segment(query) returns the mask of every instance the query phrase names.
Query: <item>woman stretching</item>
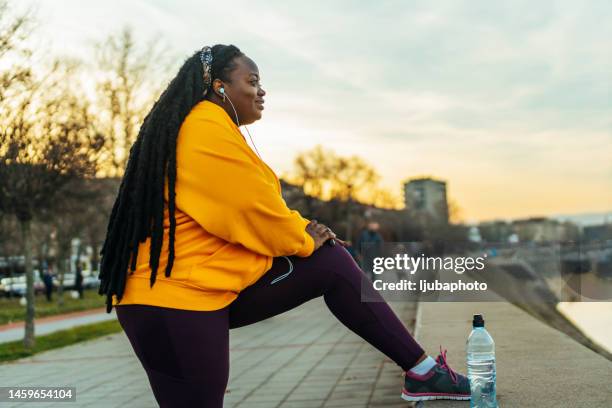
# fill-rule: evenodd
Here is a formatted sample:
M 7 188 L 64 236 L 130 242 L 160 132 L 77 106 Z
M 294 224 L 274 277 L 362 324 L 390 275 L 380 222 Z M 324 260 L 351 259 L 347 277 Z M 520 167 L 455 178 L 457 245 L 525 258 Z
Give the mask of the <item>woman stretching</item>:
M 366 277 L 344 247 L 345 243 L 323 224 L 308 220 L 286 206 L 277 176 L 251 149 L 238 127 L 261 119 L 265 93 L 261 86 L 257 65 L 232 44 L 204 48 L 188 58 L 149 112 L 130 151 L 129 159 L 112 212 L 102 253 L 100 294 L 106 295 L 107 312 L 115 305 L 118 318 L 148 376 L 155 398 L 161 407 L 222 407 L 229 374 L 229 329 L 245 326 L 282 313 L 320 296 L 337 319 L 399 365 L 406 374 L 402 398 L 413 401 L 431 399 L 470 399 L 468 379 L 450 369 L 443 353 L 435 360 L 428 356 L 377 292 L 368 284 L 363 295 L 377 302 L 361 302 L 361 281 Z

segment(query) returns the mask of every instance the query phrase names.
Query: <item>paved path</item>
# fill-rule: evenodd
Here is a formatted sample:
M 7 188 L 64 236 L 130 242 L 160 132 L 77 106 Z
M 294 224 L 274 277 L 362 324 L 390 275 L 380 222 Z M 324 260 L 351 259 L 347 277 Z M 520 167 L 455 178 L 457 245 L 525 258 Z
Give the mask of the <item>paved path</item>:
M 400 368 L 382 354 L 338 322 L 327 309 L 322 300 L 318 298 L 280 316 L 232 331 L 230 336 L 231 358 L 230 382 L 225 401 L 225 407 L 253 408 L 368 407 L 407 408 L 409 404 L 400 399 L 402 380 Z M 153 398 L 144 372 L 136 358 L 124 334 L 115 335 L 40 354 L 36 356 L 0 366 L 0 385 L 18 385 L 77 386 L 77 403 L 33 403 L 12 405 L 0 403 L 1 407 L 18 406 L 53 407 L 121 407 L 140 408 L 157 406 Z M 392 305 L 408 327 L 412 327 L 416 306 L 411 303 L 396 303 Z
M 48 334 L 58 331 L 71 328 L 77 326 L 116 319 L 114 310 L 109 314 L 106 313 L 104 308 L 97 309 L 40 318 L 36 319 L 35 324 L 35 332 L 37 336 Z M 0 326 L 0 343 L 10 342 L 23 339 L 24 335 L 24 322 L 16 322 Z

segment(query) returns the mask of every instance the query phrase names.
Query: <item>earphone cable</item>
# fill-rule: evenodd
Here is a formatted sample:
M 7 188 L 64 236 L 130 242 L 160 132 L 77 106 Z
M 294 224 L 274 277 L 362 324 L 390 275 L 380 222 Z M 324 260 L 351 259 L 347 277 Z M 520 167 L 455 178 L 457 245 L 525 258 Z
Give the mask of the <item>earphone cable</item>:
M 258 150 L 246 125 L 244 125 L 245 129 L 246 129 L 252 144 L 255 149 L 256 152 L 260 159 L 260 160 L 264 161 L 263 160 Z M 238 129 L 240 125 L 237 113 L 233 104 L 228 96 L 224 94 L 224 99 L 227 98 L 234 112 L 236 119 Z
M 250 132 L 245 124 L 244 126 L 248 134 L 252 144 L 254 147 L 257 154 L 262 161 L 264 161 L 263 160 L 251 136 Z

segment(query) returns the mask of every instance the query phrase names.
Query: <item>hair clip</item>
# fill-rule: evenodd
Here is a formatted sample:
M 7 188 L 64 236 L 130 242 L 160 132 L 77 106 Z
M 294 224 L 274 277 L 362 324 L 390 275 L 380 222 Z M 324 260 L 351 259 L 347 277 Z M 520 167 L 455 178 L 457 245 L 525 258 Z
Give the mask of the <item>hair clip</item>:
M 203 72 L 204 88 L 203 96 L 206 95 L 211 84 L 211 71 L 213 58 L 212 53 L 212 49 L 208 46 L 204 46 L 200 52 L 200 60 L 202 64 L 203 68 Z

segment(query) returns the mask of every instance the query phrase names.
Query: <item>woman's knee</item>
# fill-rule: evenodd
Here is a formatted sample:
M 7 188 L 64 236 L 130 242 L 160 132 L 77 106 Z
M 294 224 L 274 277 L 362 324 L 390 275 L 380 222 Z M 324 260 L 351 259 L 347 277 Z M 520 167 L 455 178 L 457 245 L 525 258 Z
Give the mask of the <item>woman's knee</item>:
M 322 265 L 322 269 L 326 270 L 330 274 L 335 275 L 334 277 L 341 275 L 348 277 L 359 277 L 363 275 L 363 273 L 359 266 L 346 248 L 338 244 L 331 246 L 326 244 L 320 248 L 314 253 L 319 252 L 319 261 Z

